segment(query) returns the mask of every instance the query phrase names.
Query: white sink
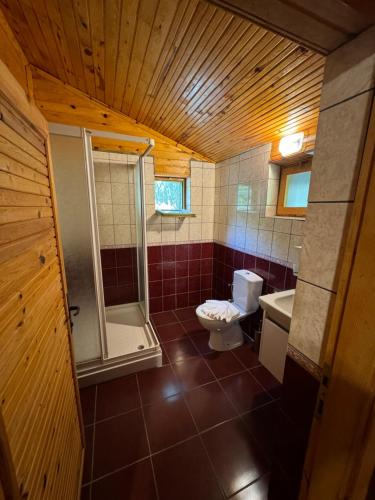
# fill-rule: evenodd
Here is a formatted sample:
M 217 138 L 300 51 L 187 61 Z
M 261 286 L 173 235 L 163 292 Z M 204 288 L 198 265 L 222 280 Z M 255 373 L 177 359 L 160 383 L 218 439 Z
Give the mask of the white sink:
M 261 296 L 259 298 L 260 305 L 266 312 L 268 317 L 276 323 L 288 331 L 289 331 L 292 314 L 295 293 L 295 289 L 294 289 Z

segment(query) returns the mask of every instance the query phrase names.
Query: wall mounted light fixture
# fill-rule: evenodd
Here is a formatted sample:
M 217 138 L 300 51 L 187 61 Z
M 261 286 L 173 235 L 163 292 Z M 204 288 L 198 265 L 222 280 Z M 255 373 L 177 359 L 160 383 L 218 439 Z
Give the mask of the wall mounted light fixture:
M 279 151 L 283 157 L 298 153 L 302 148 L 304 140 L 304 132 L 301 132 L 284 137 L 280 140 L 279 147 Z

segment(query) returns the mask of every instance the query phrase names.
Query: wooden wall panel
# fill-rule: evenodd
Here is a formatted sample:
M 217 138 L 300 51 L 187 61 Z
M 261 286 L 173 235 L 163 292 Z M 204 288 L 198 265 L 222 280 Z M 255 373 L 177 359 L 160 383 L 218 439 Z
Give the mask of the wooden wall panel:
M 52 0 L 45 9 L 42 1 L 19 0 L 11 3 L 0 0 L 7 18 L 31 64 L 77 89 L 111 109 L 126 115 L 139 135 L 147 128 L 149 136 L 158 136 L 157 142 L 166 143 L 192 155 L 196 152 L 208 159 L 219 161 L 264 143 L 278 141 L 283 135 L 316 127 L 325 57 L 294 42 L 203 0 L 113 0 L 106 2 L 99 0 L 76 1 Z M 36 98 L 49 120 L 54 114 L 81 117 L 77 96 L 65 102 L 45 85 L 41 98 L 41 73 L 33 71 Z M 97 122 L 108 124 L 109 120 L 100 116 Z M 318 22 L 310 19 L 310 25 L 317 26 Z M 329 33 L 338 31 L 326 26 Z M 35 17 L 43 19 L 36 25 Z M 53 107 L 49 99 L 56 99 Z M 56 36 L 56 24 L 60 27 Z M 109 115 L 115 111 L 103 112 Z M 279 4 L 288 2 L 274 1 Z
M 34 109 L 26 116 L 18 111 L 33 108 L 21 91 L 13 90 L 18 84 L 9 72 L 1 74 L 0 101 L 0 394 L 1 440 L 5 441 L 5 448 L 0 444 L 0 464 L 4 459 L 11 470 L 5 471 L 0 467 L 1 483 L 10 485 L 14 474 L 18 497 L 34 500 L 78 499 L 82 469 L 83 447 L 80 407 L 71 349 L 69 324 L 65 294 L 63 265 L 60 259 L 51 166 L 48 154 L 48 138 L 44 123 L 39 118 L 38 125 L 43 124 L 42 130 L 34 124 L 33 117 L 38 114 Z M 11 98 L 17 94 L 21 100 Z

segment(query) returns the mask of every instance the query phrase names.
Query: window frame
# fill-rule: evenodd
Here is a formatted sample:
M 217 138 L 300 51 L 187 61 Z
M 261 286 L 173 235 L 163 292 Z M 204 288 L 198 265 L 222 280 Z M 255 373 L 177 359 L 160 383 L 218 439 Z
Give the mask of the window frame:
M 186 178 L 180 177 L 173 177 L 155 176 L 155 182 L 158 181 L 177 182 L 181 182 L 182 184 L 182 208 L 180 209 L 172 210 L 168 210 L 171 212 L 175 212 L 177 213 L 186 210 L 186 197 L 187 199 L 186 193 L 187 187 Z M 158 210 L 162 210 L 157 208 L 156 201 L 156 189 L 154 195 L 154 199 L 155 209 Z
M 279 188 L 276 211 L 276 216 L 302 217 L 306 215 L 307 207 L 285 207 L 284 203 L 285 201 L 285 195 L 287 183 L 287 179 L 288 175 L 290 175 L 307 172 L 311 172 L 311 161 L 302 164 L 285 167 L 280 167 L 280 177 Z

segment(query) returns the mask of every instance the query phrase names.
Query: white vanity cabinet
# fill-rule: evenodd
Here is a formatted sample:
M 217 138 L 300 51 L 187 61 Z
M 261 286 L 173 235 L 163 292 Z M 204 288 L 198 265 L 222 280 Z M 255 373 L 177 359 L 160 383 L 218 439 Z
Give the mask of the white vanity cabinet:
M 266 317 L 263 319 L 263 326 L 261 336 L 259 359 L 262 364 L 270 371 L 275 378 L 281 382 L 283 381 L 284 368 L 288 342 L 288 332 Z

